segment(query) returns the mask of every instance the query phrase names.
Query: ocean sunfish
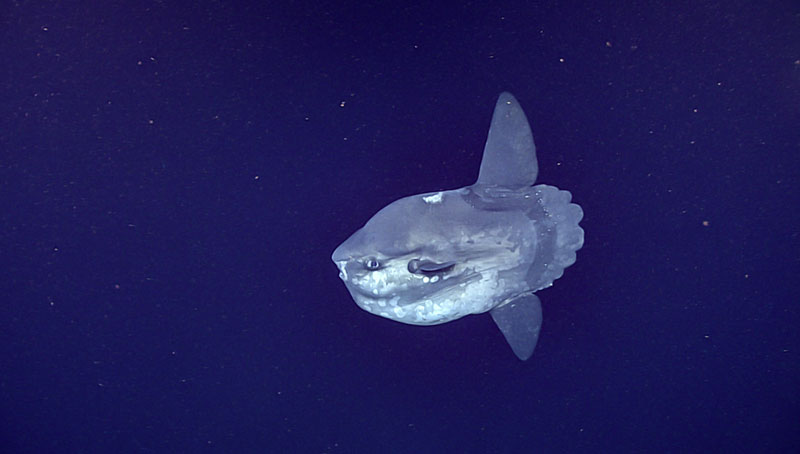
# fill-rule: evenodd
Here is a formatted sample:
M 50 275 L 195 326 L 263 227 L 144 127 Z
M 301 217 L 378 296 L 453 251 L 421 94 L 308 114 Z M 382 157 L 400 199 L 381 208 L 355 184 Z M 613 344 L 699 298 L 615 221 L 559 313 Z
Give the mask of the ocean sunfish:
M 500 93 L 494 110 L 477 181 L 472 185 L 459 189 L 409 196 L 391 203 L 379 211 L 333 252 L 332 259 L 340 271 L 340 276 L 356 303 L 370 313 L 408 324 L 437 325 L 471 314 L 490 313 L 516 355 L 523 361 L 530 357 L 536 345 L 542 322 L 541 303 L 535 292 L 551 286 L 576 259 L 576 253 L 583 245 L 584 233 L 579 224 L 583 216 L 582 207 L 571 202 L 571 193 L 546 184 L 533 185 L 537 178 L 538 166 L 531 129 L 522 108 L 511 93 Z

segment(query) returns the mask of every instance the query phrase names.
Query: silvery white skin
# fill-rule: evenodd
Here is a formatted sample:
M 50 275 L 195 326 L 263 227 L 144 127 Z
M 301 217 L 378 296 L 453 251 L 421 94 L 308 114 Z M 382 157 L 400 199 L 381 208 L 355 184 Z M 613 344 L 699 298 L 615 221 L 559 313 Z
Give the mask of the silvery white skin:
M 534 292 L 551 286 L 576 259 L 576 251 L 583 246 L 584 233 L 579 224 L 583 214 L 581 207 L 571 202 L 570 192 L 543 184 L 534 186 L 538 171 L 534 142 L 527 119 L 517 100 L 508 92 L 500 95 L 495 107 L 477 182 L 465 188 L 405 197 L 386 206 L 334 251 L 332 258 L 340 271 L 340 276 L 357 304 L 368 312 L 407 324 L 432 325 L 448 322 L 470 314 L 490 313 L 515 353 L 522 361 L 531 356 L 537 342 L 542 321 L 540 301 Z

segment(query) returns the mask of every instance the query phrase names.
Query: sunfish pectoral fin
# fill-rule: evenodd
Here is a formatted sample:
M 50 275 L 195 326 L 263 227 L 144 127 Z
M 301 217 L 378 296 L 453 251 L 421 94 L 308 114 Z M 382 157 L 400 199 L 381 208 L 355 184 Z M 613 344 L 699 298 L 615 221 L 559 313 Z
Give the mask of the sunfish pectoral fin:
M 519 103 L 514 96 L 507 92 L 502 92 L 497 100 L 484 150 L 478 178 L 476 184 L 481 185 L 507 187 L 526 187 L 534 184 L 538 173 L 538 166 L 532 133 L 527 119 Z
M 408 264 L 408 270 L 412 273 L 429 273 L 445 271 L 451 268 L 455 265 L 455 261 L 441 262 L 437 262 L 429 260 L 412 259 Z
M 490 314 L 518 358 L 523 361 L 528 359 L 532 354 L 536 346 L 542 323 L 542 313 L 540 299 L 533 293 L 520 296 L 504 305 L 491 310 Z

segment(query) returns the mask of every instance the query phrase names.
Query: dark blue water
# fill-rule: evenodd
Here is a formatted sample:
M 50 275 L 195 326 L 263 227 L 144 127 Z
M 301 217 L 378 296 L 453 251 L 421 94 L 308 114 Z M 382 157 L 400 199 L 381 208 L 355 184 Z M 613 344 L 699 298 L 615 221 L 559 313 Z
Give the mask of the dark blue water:
M 738 2 L 624 2 L 627 6 L 566 1 L 554 6 L 515 2 L 453 6 L 413 3 L 395 7 L 319 2 L 118 2 L 11 2 L 0 8 L 0 451 L 9 453 L 206 452 L 315 453 L 800 452 L 800 215 L 800 34 L 797 2 Z M 542 182 L 568 189 L 584 210 L 585 243 L 577 262 L 553 288 L 540 292 L 545 319 L 538 347 L 529 362 L 518 361 L 489 316 L 473 316 L 431 329 L 404 325 L 370 315 L 354 305 L 329 258 L 333 249 L 381 207 L 404 195 L 469 185 L 475 180 L 495 98 L 503 89 L 515 94 L 532 122 Z

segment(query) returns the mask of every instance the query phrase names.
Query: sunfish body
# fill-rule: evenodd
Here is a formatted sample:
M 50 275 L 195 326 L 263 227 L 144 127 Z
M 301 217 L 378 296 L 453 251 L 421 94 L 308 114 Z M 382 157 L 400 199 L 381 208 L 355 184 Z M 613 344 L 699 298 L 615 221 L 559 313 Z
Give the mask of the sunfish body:
M 538 171 L 534 142 L 527 119 L 517 100 L 509 93 L 502 93 L 496 104 L 476 184 L 464 188 L 405 197 L 387 205 L 334 251 L 332 259 L 340 271 L 340 276 L 356 303 L 368 312 L 407 324 L 434 325 L 451 321 L 467 315 L 489 312 L 517 356 L 523 361 L 532 355 L 542 324 L 541 304 L 534 292 L 551 286 L 576 259 L 576 253 L 583 245 L 584 233 L 579 223 L 583 215 L 582 209 L 571 201 L 570 192 L 542 184 L 534 186 Z

